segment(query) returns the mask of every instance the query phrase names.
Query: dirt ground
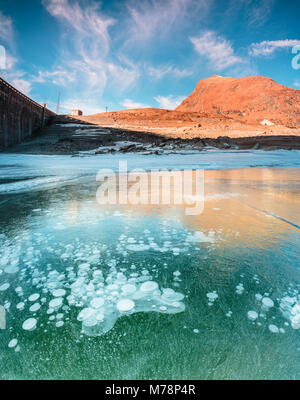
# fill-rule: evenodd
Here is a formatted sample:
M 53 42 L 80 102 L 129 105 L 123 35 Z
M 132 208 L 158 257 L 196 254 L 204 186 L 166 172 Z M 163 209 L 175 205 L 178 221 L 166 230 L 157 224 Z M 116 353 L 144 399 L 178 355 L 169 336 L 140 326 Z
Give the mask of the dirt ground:
M 224 115 L 215 116 L 204 113 L 175 111 L 147 108 L 149 109 L 139 109 L 102 113 L 89 116 L 78 117 L 83 121 L 119 129 L 124 129 L 145 132 L 154 133 L 167 138 L 182 138 L 180 139 L 209 138 L 215 139 L 221 136 L 227 136 L 231 138 L 237 138 L 259 136 L 300 136 L 300 127 L 297 129 L 279 125 L 268 126 L 259 124 L 249 124 L 235 120 Z
M 224 117 L 219 118 L 201 115 L 197 113 L 170 112 L 166 110 L 150 109 L 146 110 L 133 110 L 111 113 L 107 113 L 84 117 L 57 116 L 53 118 L 49 125 L 21 144 L 2 150 L 6 152 L 12 152 L 36 154 L 69 154 L 74 156 L 121 152 L 142 152 L 146 154 L 160 154 L 167 152 L 186 150 L 203 150 L 209 147 L 238 150 L 253 149 L 271 150 L 280 149 L 300 149 L 300 130 L 279 126 L 269 126 L 247 125 Z

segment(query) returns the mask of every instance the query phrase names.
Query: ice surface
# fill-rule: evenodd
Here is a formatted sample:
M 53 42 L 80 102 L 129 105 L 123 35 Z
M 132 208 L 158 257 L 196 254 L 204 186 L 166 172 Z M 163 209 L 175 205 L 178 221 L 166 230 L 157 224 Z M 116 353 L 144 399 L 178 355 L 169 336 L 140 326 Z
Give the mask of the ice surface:
M 66 128 L 92 128 L 96 127 L 96 125 L 90 124 L 71 123 L 67 123 L 65 124 L 55 124 L 58 126 Z
M 21 192 L 31 190 L 57 186 L 57 185 L 82 176 L 91 175 L 96 175 L 100 168 L 110 168 L 118 172 L 119 161 L 125 160 L 128 161 L 128 169 L 141 168 L 148 171 L 153 168 L 200 169 L 222 169 L 255 167 L 271 167 L 275 165 L 278 167 L 300 167 L 300 162 L 299 151 L 275 150 L 277 151 L 250 150 L 241 152 L 228 150 L 203 150 L 199 158 L 199 152 L 188 154 L 180 154 L 146 155 L 129 153 L 127 154 L 102 154 L 97 156 L 83 157 L 73 157 L 65 155 L 53 155 L 53 156 L 21 154 L 0 154 L 1 176 L 4 179 L 17 179 L 17 182 L 6 183 L 0 184 L 0 193 Z M 36 171 L 40 171 L 37 178 Z M 23 180 L 25 177 L 30 179 Z
M 197 231 L 195 233 L 188 236 L 187 241 L 194 242 L 204 242 L 213 243 L 215 242 L 214 233 L 215 232 L 210 233 L 209 235 L 205 235 L 203 232 Z
M 184 308 L 183 291 L 188 297 L 188 311 L 172 318 L 151 319 L 149 326 L 158 326 L 170 344 L 177 341 L 176 329 L 185 325 L 190 328 L 184 332 L 189 340 L 189 332 L 195 339 L 211 345 L 210 339 L 219 340 L 221 344 L 231 339 L 229 332 L 235 332 L 234 337 L 249 338 L 249 349 L 253 348 L 253 338 L 257 334 L 259 350 L 263 349 L 264 337 L 267 341 L 286 340 L 286 348 L 294 346 L 299 332 L 292 330 L 299 328 L 299 303 L 297 282 L 290 292 L 285 292 L 287 283 L 285 279 L 278 281 L 275 273 L 281 257 L 265 258 L 287 243 L 279 241 L 293 236 L 291 231 L 278 235 L 278 246 L 274 238 L 278 228 L 273 220 L 268 220 L 271 236 L 271 244 L 267 235 L 269 231 L 262 231 L 265 239 L 258 242 L 256 236 L 253 243 L 248 242 L 248 237 L 253 236 L 250 219 L 245 232 L 237 226 L 241 234 L 240 239 L 235 237 L 233 216 L 228 215 L 228 226 L 223 226 L 224 219 L 215 226 L 208 224 L 204 214 L 198 224 L 195 218 L 182 222 L 179 218 L 155 217 L 151 219 L 136 218 L 108 217 L 101 215 L 95 225 L 95 210 L 89 202 L 90 214 L 83 210 L 84 203 L 74 199 L 72 190 L 72 200 L 66 195 L 66 208 L 63 200 L 49 194 L 41 204 L 41 210 L 33 214 L 30 207 L 37 207 L 31 194 L 28 218 L 20 227 L 15 227 L 10 231 L 3 225 L 3 231 L 8 234 L 0 237 L 0 285 L 8 282 L 11 286 L 1 293 L 1 305 L 12 303 L 8 315 L 14 322 L 12 331 L 7 330 L 4 346 L 6 351 L 9 340 L 15 337 L 21 341 L 23 355 L 27 354 L 36 340 L 35 348 L 42 349 L 45 356 L 46 346 L 40 346 L 41 340 L 48 344 L 52 339 L 55 346 L 70 346 L 77 331 L 79 340 L 89 345 L 88 338 L 79 339 L 80 328 L 87 335 L 103 335 L 115 326 L 107 341 L 112 340 L 112 347 L 118 350 L 122 334 L 126 332 L 132 342 L 142 333 L 137 324 L 148 326 L 149 317 L 137 318 L 126 315 L 135 312 L 177 312 Z M 33 316 L 38 320 L 34 333 L 19 332 L 24 321 Z M 18 258 L 16 276 L 6 274 L 4 268 Z M 196 231 L 208 238 L 208 242 L 187 241 Z M 263 310 L 262 297 L 272 299 L 274 305 L 268 313 Z M 275 324 L 281 333 L 284 326 L 287 333 L 283 336 L 270 333 L 268 327 Z M 52 221 L 69 227 L 66 231 L 53 231 Z M 293 263 L 294 251 L 291 240 L 286 258 L 289 262 Z M 212 307 L 203 308 L 203 304 L 215 299 L 214 288 L 219 296 Z M 126 246 L 140 246 L 146 253 L 134 253 Z M 232 343 L 236 358 L 240 360 L 241 347 Z M 175 278 L 184 277 L 181 290 L 175 286 Z M 214 329 L 215 338 L 210 338 L 212 326 L 222 326 L 222 330 Z M 27 299 L 33 294 L 41 294 L 37 300 L 31 302 Z M 37 311 L 29 310 L 38 302 L 43 306 Z M 180 255 L 175 259 L 172 254 L 174 249 L 180 249 Z M 232 230 L 234 235 L 226 237 L 224 229 Z M 261 314 L 254 320 L 248 310 Z M 62 304 L 50 303 L 56 298 L 63 299 Z M 236 287 L 245 294 L 241 297 L 235 294 Z M 129 302 L 130 307 L 120 307 L 121 301 Z M 192 334 L 193 328 L 200 329 L 201 335 Z M 242 203 L 241 208 L 236 210 L 239 217 L 244 212 Z M 258 289 L 254 272 L 259 276 L 260 284 Z M 287 326 L 281 313 L 285 307 Z M 219 213 L 212 213 L 215 220 L 219 219 Z M 20 198 L 21 210 L 23 196 L 11 196 Z M 79 312 L 90 309 L 85 316 Z M 214 235 L 208 233 L 210 229 L 215 229 Z M 280 352 L 284 353 L 284 348 L 280 343 Z M 282 269 L 279 276 L 285 278 Z M 44 196 L 36 195 L 38 201 Z M 254 216 L 248 208 L 249 216 Z M 100 345 L 99 352 L 104 350 Z M 6 245 L 7 253 L 3 251 Z

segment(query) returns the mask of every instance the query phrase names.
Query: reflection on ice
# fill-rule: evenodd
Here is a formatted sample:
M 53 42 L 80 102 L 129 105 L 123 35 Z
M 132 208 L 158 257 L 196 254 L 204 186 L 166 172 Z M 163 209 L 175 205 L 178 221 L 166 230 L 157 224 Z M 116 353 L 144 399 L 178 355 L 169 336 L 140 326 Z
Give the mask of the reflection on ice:
M 215 170 L 235 168 L 262 167 L 275 167 L 296 168 L 300 166 L 299 150 L 291 151 L 283 150 L 271 151 L 253 150 L 243 151 L 211 150 L 198 152 L 191 154 L 182 154 L 146 155 L 130 153 L 124 154 L 102 154 L 98 156 L 76 157 L 61 155 L 48 156 L 44 155 L 16 154 L 0 154 L 1 175 L 0 179 L 12 181 L 12 182 L 0 184 L 0 193 L 23 192 L 31 190 L 38 190 L 55 187 L 72 179 L 88 175 L 95 176 L 100 169 L 109 167 L 115 171 L 119 169 L 119 161 L 127 160 L 129 170 L 140 168 L 149 172 L 152 168 L 177 169 L 196 169 Z

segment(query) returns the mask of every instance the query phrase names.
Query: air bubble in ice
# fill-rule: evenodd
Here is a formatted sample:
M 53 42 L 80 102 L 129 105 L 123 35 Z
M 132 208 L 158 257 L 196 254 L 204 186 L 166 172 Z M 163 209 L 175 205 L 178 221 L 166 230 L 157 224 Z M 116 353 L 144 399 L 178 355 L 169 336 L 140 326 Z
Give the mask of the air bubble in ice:
M 272 324 L 270 324 L 268 328 L 269 328 L 270 332 L 274 333 L 278 333 L 279 331 L 278 327 L 276 325 Z
M 25 320 L 22 326 L 23 329 L 26 330 L 31 331 L 35 329 L 36 328 L 37 320 L 34 318 L 30 318 L 26 320 Z
M 218 293 L 217 295 L 216 291 L 212 291 L 214 292 L 207 293 L 206 295 L 208 298 L 210 302 L 214 302 L 218 297 Z
M 4 291 L 8 289 L 10 286 L 10 284 L 9 283 L 5 283 L 0 286 L 0 291 Z
M 25 306 L 25 303 L 23 302 L 21 302 L 17 304 L 16 307 L 18 310 L 23 310 Z
M 121 299 L 117 304 L 117 309 L 121 312 L 126 312 L 130 311 L 134 308 L 135 304 L 132 300 L 128 299 Z
M 35 294 L 30 295 L 28 299 L 29 301 L 33 302 L 37 300 L 40 296 L 38 293 L 33 293 Z
M 8 343 L 8 347 L 11 348 L 13 348 L 17 345 L 18 341 L 17 339 L 13 339 Z
M 146 281 L 145 283 L 144 281 L 140 287 L 140 290 L 145 293 L 150 293 L 157 289 L 158 288 L 158 284 L 156 282 L 150 281 Z M 165 290 L 167 290 L 166 288 Z
M 271 308 L 275 305 L 274 304 L 273 300 L 268 297 L 264 297 L 262 300 L 262 303 L 263 305 L 266 309 Z
M 63 299 L 60 297 L 59 297 L 52 299 L 49 303 L 50 310 L 51 309 L 57 309 L 61 307 L 63 302 Z
M 38 311 L 39 310 L 41 306 L 40 303 L 34 303 L 29 309 L 29 311 L 34 312 Z
M 64 289 L 56 289 L 52 291 L 53 296 L 56 297 L 61 297 L 65 295 L 66 294 L 66 290 Z
M 250 321 L 255 321 L 258 317 L 258 313 L 255 311 L 251 311 L 253 310 L 249 311 L 248 310 L 247 316 L 248 314 L 248 319 L 252 320 Z
M 90 304 L 91 304 L 92 307 L 97 309 L 98 308 L 102 307 L 104 303 L 104 299 L 100 297 L 95 297 L 97 298 L 92 299 Z

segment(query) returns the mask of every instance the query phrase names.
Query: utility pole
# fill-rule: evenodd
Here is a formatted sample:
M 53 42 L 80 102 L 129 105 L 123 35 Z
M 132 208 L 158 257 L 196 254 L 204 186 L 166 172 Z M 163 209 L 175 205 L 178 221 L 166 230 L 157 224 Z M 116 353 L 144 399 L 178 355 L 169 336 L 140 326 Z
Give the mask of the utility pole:
M 56 111 L 56 114 L 59 114 L 60 102 L 60 98 L 61 92 L 59 90 L 58 94 L 57 105 Z
M 106 113 L 108 111 L 108 107 L 106 105 L 105 109 L 106 107 Z

